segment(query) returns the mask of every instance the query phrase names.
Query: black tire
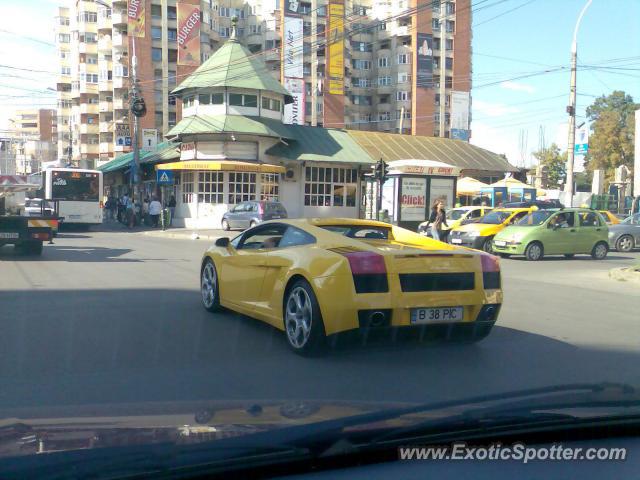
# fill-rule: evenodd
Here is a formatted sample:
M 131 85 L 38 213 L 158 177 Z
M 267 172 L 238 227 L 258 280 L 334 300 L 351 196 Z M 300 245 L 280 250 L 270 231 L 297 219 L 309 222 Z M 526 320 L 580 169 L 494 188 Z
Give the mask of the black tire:
M 204 308 L 210 312 L 215 312 L 221 310 L 220 302 L 218 277 L 215 265 L 211 259 L 207 258 L 203 264 L 201 270 L 200 280 L 201 296 Z
M 544 249 L 542 243 L 535 241 L 537 242 L 532 242 L 526 247 L 525 254 L 526 259 L 530 261 L 538 261 L 542 259 L 544 255 Z
M 629 252 L 633 250 L 634 244 L 634 238 L 630 235 L 622 235 L 616 242 L 615 246 L 617 251 L 622 252 Z
M 221 223 L 221 226 L 224 231 L 229 231 L 230 229 L 230 227 L 228 221 L 225 219 L 223 219 Z
M 502 258 L 507 259 L 511 257 L 511 254 L 505 253 L 498 253 L 498 255 Z
M 568 259 L 573 259 L 575 256 L 575 254 L 564 254 L 564 257 Z
M 598 242 L 593 248 L 591 254 L 592 258 L 596 260 L 601 260 L 605 259 L 607 255 L 609 250 L 608 245 L 606 242 Z
M 303 356 L 309 356 L 322 354 L 326 348 L 326 334 L 318 302 L 313 290 L 307 281 L 300 279 L 292 283 L 286 292 L 283 301 L 283 323 L 285 336 L 287 343 L 292 350 L 296 353 Z M 296 320 L 296 315 L 291 315 L 294 310 L 303 312 L 307 311 L 306 306 L 308 300 L 310 308 L 310 317 L 306 323 L 311 325 L 306 328 L 309 332 L 305 333 L 305 328 L 299 329 L 301 324 L 297 322 L 305 323 L 305 319 L 300 319 Z M 297 302 L 295 296 L 300 296 Z
M 489 238 L 485 239 L 482 245 L 482 250 L 486 252 L 487 253 L 493 254 L 493 237 L 487 237 Z

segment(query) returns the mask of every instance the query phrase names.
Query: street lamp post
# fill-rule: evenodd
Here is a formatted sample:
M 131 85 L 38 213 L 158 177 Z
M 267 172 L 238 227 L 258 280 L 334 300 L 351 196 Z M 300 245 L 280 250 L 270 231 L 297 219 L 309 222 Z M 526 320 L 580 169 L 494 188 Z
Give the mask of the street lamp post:
M 569 206 L 572 205 L 574 190 L 574 185 L 575 131 L 576 105 L 577 49 L 577 35 L 580 24 L 586 11 L 591 4 L 593 0 L 588 0 L 579 14 L 574 30 L 571 51 L 571 68 L 569 105 L 567 107 L 567 113 L 569 114 L 568 133 L 567 159 L 566 172 L 566 179 L 564 191 L 568 199 Z

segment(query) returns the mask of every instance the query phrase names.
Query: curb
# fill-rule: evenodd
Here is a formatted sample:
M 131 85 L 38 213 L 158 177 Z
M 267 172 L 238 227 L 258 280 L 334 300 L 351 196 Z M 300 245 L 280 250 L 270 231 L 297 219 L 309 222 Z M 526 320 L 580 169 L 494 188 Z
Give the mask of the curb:
M 213 241 L 220 237 L 218 235 L 202 234 L 198 233 L 198 231 L 182 232 L 160 231 L 144 231 L 140 233 L 142 233 L 145 235 L 157 237 L 168 238 L 181 239 L 200 240 L 204 240 Z
M 635 282 L 640 283 L 640 270 L 635 270 L 634 267 L 625 267 L 613 269 L 609 271 L 609 277 L 613 279 L 618 281 L 629 282 Z

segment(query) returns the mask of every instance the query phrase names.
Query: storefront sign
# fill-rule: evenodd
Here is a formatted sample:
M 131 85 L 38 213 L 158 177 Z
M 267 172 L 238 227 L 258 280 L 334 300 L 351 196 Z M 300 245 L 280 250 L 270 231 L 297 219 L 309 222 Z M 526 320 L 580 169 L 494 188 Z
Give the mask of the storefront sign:
M 177 65 L 196 66 L 200 65 L 200 12 L 199 3 L 195 5 L 180 0 L 177 5 L 177 18 L 178 30 L 177 34 L 178 52 Z
M 328 70 L 329 84 L 328 86 L 329 94 L 339 95 L 343 95 L 344 91 L 344 1 L 332 1 L 329 5 L 328 14 L 329 12 L 328 53 L 329 57 L 328 62 Z
M 428 175 L 457 176 L 459 173 L 459 169 L 452 167 L 435 167 L 413 166 L 402 166 L 402 167 L 393 168 L 403 173 L 413 174 Z
M 305 115 L 305 84 L 303 79 L 284 78 L 284 86 L 291 94 L 293 98 L 293 102 L 284 106 L 283 124 L 304 125 Z
M 417 54 L 417 86 L 425 88 L 433 88 L 433 38 L 432 34 L 418 33 L 417 38 L 418 49 Z
M 285 78 L 304 78 L 303 65 L 303 19 L 300 17 L 285 16 L 284 21 L 284 47 L 283 45 L 284 75 Z
M 181 144 L 181 152 L 180 159 L 183 160 L 188 160 L 195 159 L 196 153 L 196 146 L 194 142 L 187 142 Z
M 129 0 L 127 9 L 128 31 L 130 36 L 141 38 L 145 38 L 145 0 Z
M 400 201 L 400 221 L 424 221 L 426 213 L 426 178 L 408 178 L 404 177 L 402 181 Z

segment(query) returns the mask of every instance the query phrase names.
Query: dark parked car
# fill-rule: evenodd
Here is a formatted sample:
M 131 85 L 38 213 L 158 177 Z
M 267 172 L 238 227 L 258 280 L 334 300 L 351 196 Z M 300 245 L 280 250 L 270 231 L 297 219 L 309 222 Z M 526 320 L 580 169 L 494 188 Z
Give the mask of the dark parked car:
M 247 201 L 236 205 L 223 215 L 221 223 L 223 230 L 229 230 L 234 228 L 247 229 L 267 220 L 287 218 L 287 214 L 286 210 L 282 204 L 278 202 L 266 201 Z
M 640 213 L 635 213 L 637 214 L 631 215 L 620 223 L 609 227 L 609 244 L 611 248 L 621 252 L 629 252 L 636 248 L 640 248 Z
M 503 204 L 503 208 L 528 208 L 534 206 L 540 209 L 553 209 L 564 208 L 564 206 L 559 200 L 555 199 L 549 200 L 539 200 L 519 202 L 511 202 Z

